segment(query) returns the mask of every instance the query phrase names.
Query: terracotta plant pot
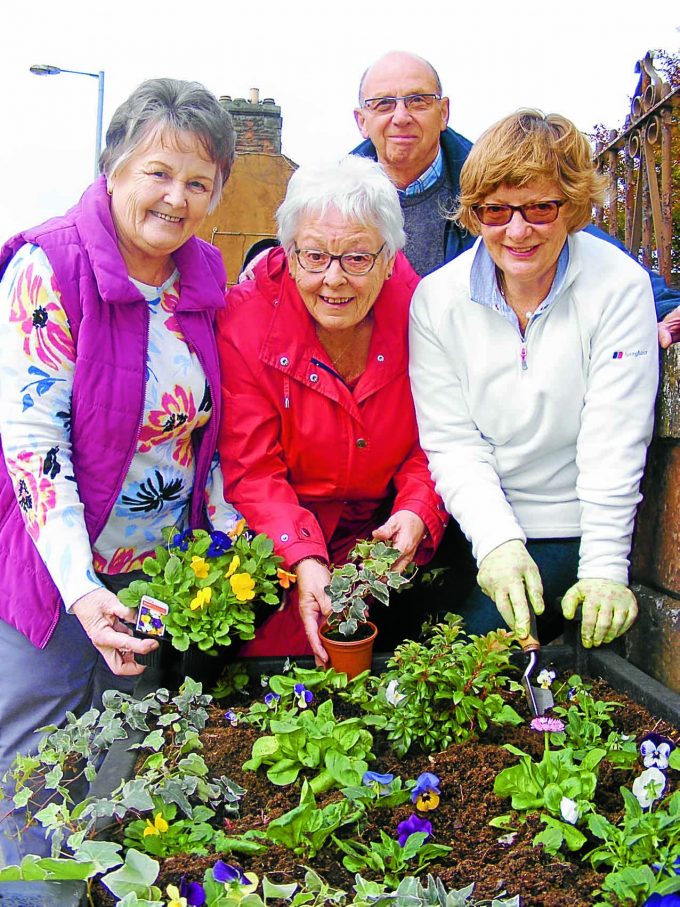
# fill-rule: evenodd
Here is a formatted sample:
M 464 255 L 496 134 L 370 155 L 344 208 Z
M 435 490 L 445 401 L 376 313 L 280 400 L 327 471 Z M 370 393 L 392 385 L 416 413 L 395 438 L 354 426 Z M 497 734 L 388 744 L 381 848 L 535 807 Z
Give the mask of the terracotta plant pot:
M 372 654 L 374 642 L 377 635 L 377 626 L 368 620 L 365 625 L 371 628 L 370 635 L 360 639 L 330 639 L 325 635 L 328 628 L 327 622 L 321 626 L 320 631 L 324 647 L 329 656 L 330 664 L 337 672 L 345 672 L 350 680 L 362 672 L 371 668 Z

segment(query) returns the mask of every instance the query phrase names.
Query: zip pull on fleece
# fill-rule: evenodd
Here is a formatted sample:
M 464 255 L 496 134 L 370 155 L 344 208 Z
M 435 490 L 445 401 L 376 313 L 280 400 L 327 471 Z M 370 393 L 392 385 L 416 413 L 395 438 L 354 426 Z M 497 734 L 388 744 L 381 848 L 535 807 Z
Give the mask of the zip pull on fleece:
M 521 366 L 523 371 L 526 371 L 528 369 L 527 358 L 527 351 L 526 340 L 523 339 L 521 349 Z

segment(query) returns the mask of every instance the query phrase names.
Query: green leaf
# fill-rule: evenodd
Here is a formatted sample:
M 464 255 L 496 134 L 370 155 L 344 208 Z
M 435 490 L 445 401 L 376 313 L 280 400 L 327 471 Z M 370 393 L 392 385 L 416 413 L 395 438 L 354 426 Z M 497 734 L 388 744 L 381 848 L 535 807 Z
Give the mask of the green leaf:
M 154 883 L 158 875 L 159 863 L 155 860 L 133 848 L 127 851 L 124 866 L 102 877 L 101 881 L 117 898 L 123 898 L 129 893 L 134 893 L 143 896 Z
M 295 782 L 299 774 L 301 766 L 297 761 L 290 759 L 282 759 L 268 769 L 267 774 L 268 779 L 274 784 L 278 786 L 286 786 Z
M 168 585 L 172 585 L 179 580 L 182 576 L 183 571 L 182 564 L 178 556 L 173 555 L 168 560 L 164 569 L 164 580 Z
M 145 573 L 150 576 L 158 576 L 161 572 L 161 568 L 157 561 L 154 557 L 146 557 L 142 564 L 142 568 Z

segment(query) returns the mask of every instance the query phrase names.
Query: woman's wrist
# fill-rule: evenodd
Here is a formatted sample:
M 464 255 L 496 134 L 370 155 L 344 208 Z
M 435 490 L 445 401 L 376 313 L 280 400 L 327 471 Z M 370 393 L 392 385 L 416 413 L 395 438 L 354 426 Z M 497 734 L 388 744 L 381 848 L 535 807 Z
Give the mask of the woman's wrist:
M 330 568 L 329 562 L 325 559 L 319 556 L 310 555 L 302 558 L 297 561 L 290 567 L 291 571 L 295 570 L 303 563 L 307 561 L 313 561 L 318 563 L 324 566 L 328 569 Z

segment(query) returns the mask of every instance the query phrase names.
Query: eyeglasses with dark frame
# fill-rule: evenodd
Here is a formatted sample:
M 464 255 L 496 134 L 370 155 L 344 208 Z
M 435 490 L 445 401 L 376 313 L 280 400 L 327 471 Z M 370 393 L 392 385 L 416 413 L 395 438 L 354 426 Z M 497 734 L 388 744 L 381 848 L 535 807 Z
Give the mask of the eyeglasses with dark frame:
M 364 99 L 361 105 L 363 108 L 373 113 L 384 114 L 390 114 L 395 111 L 398 101 L 403 101 L 406 109 L 411 112 L 420 112 L 428 110 L 433 107 L 434 102 L 442 99 L 441 95 L 434 93 L 420 93 L 403 96 L 398 96 L 380 97 Z
M 519 206 L 499 204 L 474 205 L 470 208 L 484 226 L 504 226 L 510 223 L 515 211 L 519 211 L 523 219 L 528 223 L 534 225 L 543 225 L 553 223 L 557 218 L 561 207 L 565 204 L 567 200 L 548 200 Z
M 386 246 L 385 242 L 376 253 L 368 252 L 348 252 L 337 255 L 333 255 L 327 252 L 309 249 L 301 249 L 296 246 L 294 250 L 298 262 L 303 269 L 311 273 L 321 273 L 327 271 L 333 261 L 337 260 L 344 272 L 353 276 L 362 276 L 369 273 L 373 268 L 378 257 Z

